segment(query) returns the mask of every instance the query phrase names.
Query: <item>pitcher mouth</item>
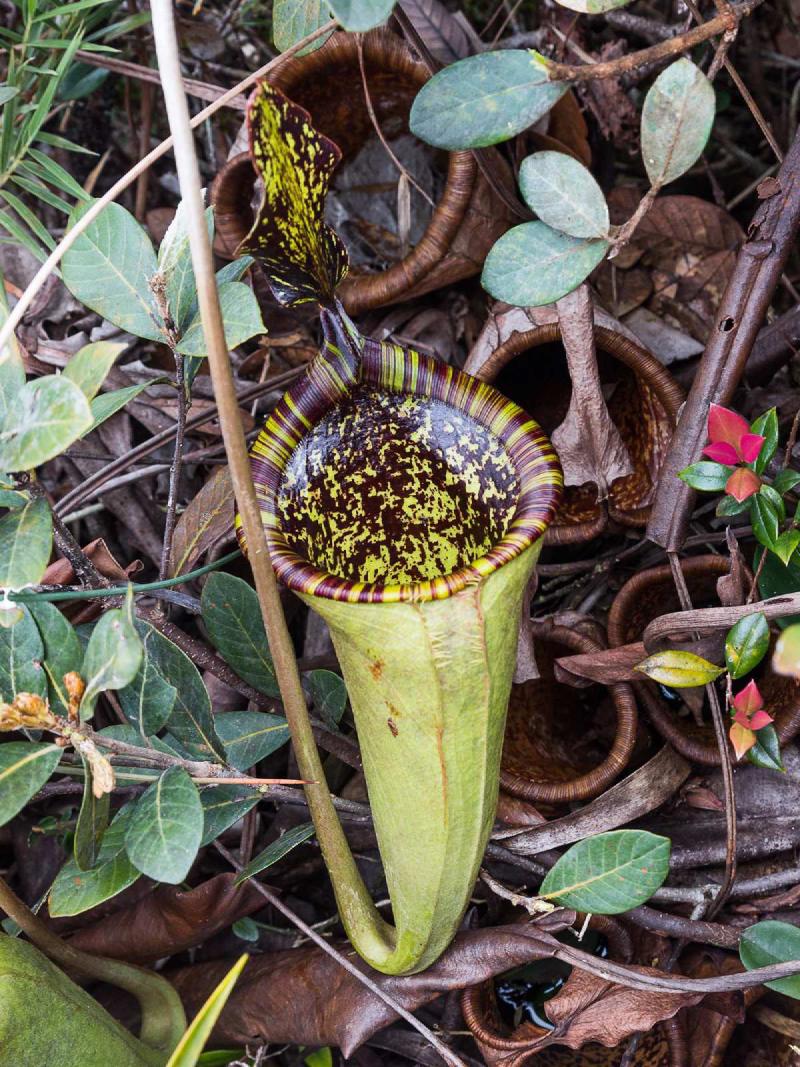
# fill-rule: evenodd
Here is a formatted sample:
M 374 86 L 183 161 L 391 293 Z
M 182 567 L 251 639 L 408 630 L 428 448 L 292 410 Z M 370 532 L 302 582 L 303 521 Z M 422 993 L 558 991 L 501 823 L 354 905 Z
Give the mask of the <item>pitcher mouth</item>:
M 272 563 L 280 580 L 297 593 L 354 603 L 417 602 L 444 599 L 483 579 L 536 543 L 552 521 L 561 498 L 562 476 L 558 458 L 540 427 L 520 408 L 486 384 L 439 361 L 392 343 L 364 340 L 360 382 L 354 390 L 337 377 L 335 364 L 319 360 L 278 404 L 251 451 L 251 465 Z

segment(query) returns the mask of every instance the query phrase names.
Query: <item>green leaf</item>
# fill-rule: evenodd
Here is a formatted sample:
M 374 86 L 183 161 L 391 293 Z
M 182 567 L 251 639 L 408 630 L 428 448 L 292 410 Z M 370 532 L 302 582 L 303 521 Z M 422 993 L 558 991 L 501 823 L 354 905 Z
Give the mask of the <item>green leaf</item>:
M 49 506 L 43 498 L 37 498 L 10 512 L 0 519 L 0 588 L 15 590 L 40 582 L 48 564 L 52 546 L 52 520 Z
M 688 688 L 702 686 L 715 680 L 724 672 L 724 668 L 718 667 L 706 660 L 692 653 L 676 650 L 668 650 L 652 654 L 634 668 L 660 684 L 673 688 Z
M 306 677 L 318 716 L 331 728 L 336 729 L 346 708 L 347 698 L 347 692 L 343 679 L 333 672 L 326 670 L 309 671 Z
M 168 1061 L 166 1067 L 193 1067 L 197 1062 L 217 1020 L 239 976 L 249 957 L 244 954 L 219 983 L 205 1002 L 176 1047 Z
M 128 386 L 96 396 L 91 402 L 91 410 L 92 422 L 87 433 L 92 431 L 123 408 L 140 394 L 152 385 L 156 384 L 158 380 L 152 380 Z
M 225 748 L 228 762 L 243 773 L 289 740 L 289 730 L 285 717 L 259 712 L 242 711 L 218 714 L 214 720 L 217 733 Z
M 239 873 L 234 883 L 238 886 L 251 877 L 255 876 L 276 863 L 296 847 L 303 843 L 313 836 L 316 831 L 312 822 L 302 824 L 283 834 L 260 853 Z
M 140 734 L 139 740 L 152 736 L 162 729 L 169 719 L 176 702 L 177 690 L 162 674 L 152 650 L 158 639 L 156 630 L 149 623 L 137 622 L 136 627 L 142 641 L 143 655 L 136 674 L 129 684 L 119 690 L 117 696 L 125 716 Z
M 203 811 L 197 789 L 186 771 L 179 767 L 172 767 L 147 789 L 135 806 L 125 838 L 125 847 L 131 861 L 141 872 L 155 880 L 178 885 L 185 879 L 193 863 L 200 845 L 203 828 Z
M 132 884 L 140 877 L 140 873 L 132 864 L 125 851 L 125 837 L 134 806 L 132 802 L 120 809 L 105 832 L 95 865 L 90 870 L 81 870 L 73 859 L 67 862 L 56 877 L 49 894 L 48 903 L 50 914 L 53 918 L 80 914 L 115 896 Z
M 772 552 L 767 551 L 758 580 L 759 591 L 762 598 L 767 598 L 800 591 L 800 561 L 796 556 L 791 559 L 788 565 L 784 565 Z M 775 620 L 778 626 L 784 629 L 795 623 L 800 623 L 800 615 L 782 617 Z M 754 568 L 758 568 L 765 551 L 762 547 L 757 547 L 754 556 Z
M 10 409 L 0 423 L 0 469 L 9 472 L 29 470 L 53 458 L 64 450 L 90 428 L 92 419 L 88 402 L 79 388 L 65 376 L 50 375 L 29 382 L 18 392 Z
M 594 238 L 607 237 L 610 222 L 608 208 L 600 187 L 586 167 L 570 156 L 558 151 L 541 151 L 527 157 L 520 166 L 519 183 L 523 198 L 540 219 L 549 226 L 577 238 Z
M 651 185 L 659 187 L 674 180 L 691 168 L 702 153 L 711 131 L 715 113 L 715 96 L 713 88 L 704 74 L 689 59 L 681 58 L 670 65 L 657 77 L 647 94 L 643 106 L 641 122 L 641 153 Z
M 795 551 L 800 543 L 800 532 L 796 529 L 792 529 L 782 532 L 775 541 L 772 550 L 779 558 L 784 565 L 788 564 Z
M 87 685 L 80 707 L 81 721 L 85 721 L 93 715 L 97 699 L 102 692 L 109 690 L 118 690 L 129 684 L 136 675 L 142 657 L 143 647 L 133 622 L 132 597 L 130 594 L 124 608 L 108 610 L 94 627 L 85 653 L 82 674 Z
M 555 0 L 561 6 L 580 13 L 589 14 L 596 14 L 608 12 L 627 5 L 631 0 Z
M 217 785 L 202 790 L 200 796 L 204 814 L 204 826 L 201 846 L 209 844 L 240 819 L 258 803 L 262 795 L 255 788 L 238 785 Z
M 704 460 L 693 464 L 679 472 L 678 476 L 688 485 L 695 490 L 709 492 L 724 491 L 727 482 L 734 468 L 711 461 Z
M 43 664 L 47 679 L 47 692 L 52 709 L 57 714 L 66 715 L 68 711 L 68 700 L 63 681 L 65 675 L 72 671 L 80 672 L 83 659 L 83 651 L 75 630 L 56 605 L 45 601 L 32 601 L 25 606 L 32 616 L 40 635 L 44 647 Z
M 159 675 L 176 690 L 175 701 L 166 725 L 177 740 L 189 749 L 194 758 L 217 760 L 224 763 L 226 756 L 225 750 L 216 732 L 209 696 L 200 674 L 194 664 L 174 643 L 145 623 L 137 622 L 137 629 L 142 638 L 150 634 L 147 644 L 147 653 Z
M 749 510 L 749 501 L 738 502 L 734 497 L 729 496 L 725 496 L 716 504 L 715 513 L 718 517 L 732 517 L 743 513 Z
M 222 657 L 242 679 L 266 695 L 276 697 L 280 694 L 263 624 L 257 595 L 252 587 L 237 577 L 218 571 L 209 575 L 201 595 L 202 618 L 212 643 Z
M 742 678 L 751 671 L 761 662 L 769 647 L 769 627 L 765 615 L 759 612 L 742 617 L 727 633 L 725 643 L 725 652 L 726 664 L 731 677 L 735 680 Z
M 773 669 L 780 674 L 800 679 L 800 623 L 795 622 L 784 630 L 776 643 L 772 661 Z
M 774 456 L 777 449 L 779 438 L 779 428 L 777 410 L 773 407 L 759 417 L 752 423 L 750 428 L 751 432 L 765 438 L 753 467 L 757 474 L 762 474 L 770 461 Z
M 539 890 L 540 896 L 558 901 L 560 905 L 593 914 L 615 914 L 627 911 L 644 903 L 663 883 L 668 873 L 671 843 L 668 838 L 639 830 L 621 830 L 596 835 L 572 846 L 549 871 Z
M 71 380 L 81 391 L 90 402 L 98 392 L 109 371 L 118 357 L 128 346 L 123 343 L 115 343 L 107 341 L 100 341 L 84 346 L 72 358 L 64 369 L 63 376 Z
M 780 531 L 780 515 L 773 502 L 763 491 L 763 485 L 761 490 L 749 499 L 751 519 L 754 533 L 760 544 L 772 551 Z
M 411 131 L 422 140 L 432 145 L 452 151 L 492 145 L 509 139 L 531 126 L 550 110 L 569 87 L 569 83 L 562 81 L 549 82 L 546 62 L 536 53 L 528 50 L 504 49 L 468 57 L 446 67 L 434 75 L 422 88 L 414 100 L 409 119 Z
M 761 486 L 758 492 L 760 496 L 767 499 L 772 505 L 778 518 L 779 524 L 782 524 L 786 518 L 786 511 L 785 504 L 781 495 L 770 485 L 764 482 Z
M 97 860 L 103 836 L 108 826 L 110 809 L 110 795 L 104 792 L 100 798 L 93 796 L 93 775 L 89 761 L 82 757 L 84 772 L 84 789 L 75 831 L 73 852 L 76 865 L 82 871 L 92 868 Z
M 175 325 L 180 332 L 184 331 L 192 316 L 192 309 L 196 302 L 196 283 L 191 256 L 187 224 L 187 210 L 182 200 L 159 248 L 158 257 L 159 270 L 166 277 L 166 290 L 167 302 Z M 214 232 L 214 221 L 213 208 L 209 207 L 204 212 L 209 240 L 213 242 Z
M 744 967 L 749 970 L 784 962 L 798 961 L 798 975 L 764 983 L 767 987 L 794 999 L 800 999 L 800 930 L 791 924 L 773 920 L 765 920 L 746 928 L 742 933 L 739 945 L 739 954 Z
M 591 272 L 603 258 L 609 246 L 607 241 L 596 239 L 579 239 L 560 232 L 538 220 L 515 226 L 501 237 L 490 250 L 485 261 L 481 280 L 484 288 L 495 298 L 517 306 L 539 306 L 553 302 L 575 289 Z
M 0 106 L 2 106 L 19 93 L 19 88 L 12 85 L 4 84 L 0 86 Z
M 330 17 L 329 9 L 324 0 L 274 0 L 273 11 L 273 38 L 275 46 L 279 52 L 283 52 L 326 23 Z M 298 54 L 302 55 L 309 53 L 322 45 L 328 39 L 327 35 L 314 42 Z
M 225 329 L 226 344 L 229 350 L 236 347 L 252 337 L 265 331 L 257 301 L 253 292 L 244 282 L 227 282 L 219 288 L 219 298 Z M 203 333 L 201 316 L 199 312 L 188 326 L 177 347 L 178 352 L 188 356 L 206 357 L 206 345 Z
M 782 762 L 780 748 L 780 741 L 774 726 L 770 724 L 755 732 L 756 742 L 747 752 L 747 759 L 757 767 L 775 771 L 785 772 L 785 768 Z
M 330 1047 L 325 1047 L 312 1052 L 304 1058 L 305 1067 L 333 1067 L 333 1056 Z
M 0 743 L 0 825 L 4 825 L 14 817 L 48 780 L 60 761 L 63 749 L 55 745 L 23 742 Z
M 345 29 L 350 32 L 365 32 L 383 24 L 391 13 L 394 6 L 394 0 L 328 0 L 331 11 Z
M 800 472 L 789 469 L 785 469 L 780 471 L 773 480 L 772 485 L 776 492 L 782 495 L 794 489 L 800 482 Z
M 132 215 L 119 205 L 112 203 L 107 206 L 79 237 L 63 257 L 63 280 L 76 298 L 121 329 L 147 339 L 164 342 L 165 338 L 160 326 L 161 320 L 149 283 L 157 269 L 156 255 L 145 232 Z M 71 217 L 71 225 L 75 224 L 86 209 L 82 204 Z
M 252 918 L 247 917 L 238 920 L 232 924 L 231 929 L 235 936 L 243 940 L 251 942 L 258 942 L 260 935 L 259 927 Z
M 18 692 L 27 692 L 45 696 L 47 691 L 47 681 L 42 662 L 44 655 L 44 646 L 33 617 L 26 606 L 21 606 L 22 616 L 12 627 L 0 628 L 0 699 L 10 703 Z

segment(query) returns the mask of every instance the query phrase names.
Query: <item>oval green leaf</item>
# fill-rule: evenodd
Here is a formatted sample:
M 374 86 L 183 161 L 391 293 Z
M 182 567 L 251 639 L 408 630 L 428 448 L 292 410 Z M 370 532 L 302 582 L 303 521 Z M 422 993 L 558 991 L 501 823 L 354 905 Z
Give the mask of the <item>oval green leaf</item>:
M 445 67 L 425 84 L 415 99 L 410 114 L 410 129 L 416 136 L 432 145 L 452 151 L 492 145 L 509 139 L 530 126 L 550 110 L 568 88 L 568 82 L 549 82 L 544 61 L 531 51 L 508 49 L 471 56 Z
M 607 237 L 610 222 L 608 208 L 602 190 L 587 168 L 570 156 L 558 151 L 541 151 L 527 157 L 520 166 L 519 185 L 525 201 L 542 221 L 551 227 L 577 238 L 596 238 Z
M 11 742 L 0 745 L 0 825 L 4 825 L 18 813 L 30 799 L 48 780 L 60 761 L 63 750 L 56 745 L 21 742 Z
M 651 655 L 634 668 L 658 683 L 673 688 L 691 688 L 705 685 L 715 680 L 724 672 L 724 668 L 718 667 L 706 660 L 692 653 L 676 650 L 668 650 Z
M 641 122 L 641 151 L 646 170 L 652 185 L 658 187 L 674 180 L 687 171 L 701 155 L 710 134 L 715 114 L 715 96 L 713 88 L 703 72 L 688 59 L 681 58 L 669 66 L 658 76 L 648 92 L 643 106 Z
M 602 259 L 609 246 L 607 241 L 598 239 L 579 239 L 557 231 L 540 221 L 517 225 L 500 238 L 491 249 L 486 259 L 481 280 L 484 288 L 495 298 L 517 306 L 538 306 L 553 302 L 575 289 L 591 272 Z
M 798 961 L 798 974 L 793 976 L 765 983 L 767 987 L 794 999 L 800 999 L 800 929 L 790 924 L 773 920 L 766 920 L 749 927 L 742 934 L 739 947 L 740 958 L 746 969 L 750 970 L 787 961 Z
M 75 383 L 89 401 L 95 397 L 113 364 L 119 356 L 128 346 L 123 343 L 115 343 L 107 341 L 99 341 L 84 346 L 72 357 L 64 369 L 63 376 Z
M 34 693 L 44 697 L 47 692 L 47 677 L 42 662 L 44 658 L 44 645 L 38 629 L 27 606 L 22 606 L 20 619 L 12 627 L 0 628 L 0 699 L 10 703 L 18 692 Z
M 761 661 L 769 646 L 769 627 L 765 615 L 759 612 L 743 617 L 727 633 L 725 644 L 726 665 L 733 680 L 739 679 L 754 669 Z
M 560 905 L 595 914 L 617 914 L 641 905 L 662 885 L 668 873 L 671 841 L 667 838 L 640 830 L 621 830 L 597 835 L 575 844 L 563 855 L 549 872 L 539 890 L 539 896 L 557 900 Z
M 28 383 L 17 393 L 11 406 L 0 424 L 0 471 L 15 472 L 31 469 L 55 457 L 86 432 L 92 426 L 92 415 L 88 400 L 79 387 L 65 376 L 44 376 Z
M 394 0 L 328 0 L 328 7 L 346 31 L 353 32 L 365 32 L 383 24 L 389 16 L 394 6 Z
M 243 711 L 215 715 L 215 725 L 217 734 L 224 745 L 228 761 L 236 769 L 244 772 L 287 742 L 289 738 L 289 730 L 286 718 L 268 713 Z
M 131 861 L 138 870 L 155 880 L 177 885 L 185 879 L 194 861 L 202 838 L 204 817 L 201 801 L 196 787 L 186 771 L 179 767 L 171 767 L 145 791 L 134 808 L 125 838 L 126 851 Z
M 238 885 L 261 872 L 276 863 L 296 847 L 303 843 L 313 836 L 315 832 L 314 823 L 304 823 L 284 833 L 261 852 L 238 874 L 234 884 Z
M 214 647 L 240 677 L 264 694 L 278 697 L 280 693 L 255 590 L 243 580 L 220 571 L 210 574 L 204 586 L 201 598 L 202 618 Z
M 132 884 L 140 877 L 140 873 L 133 865 L 124 850 L 125 836 L 134 804 L 126 804 L 117 814 L 104 834 L 95 864 L 90 870 L 81 870 L 73 859 L 66 863 L 57 875 L 49 894 L 48 903 L 50 915 L 54 917 L 77 915 L 115 896 Z
M 685 483 L 695 490 L 708 492 L 723 491 L 734 468 L 711 461 L 704 460 L 693 464 L 680 471 L 678 475 Z
M 97 699 L 103 691 L 120 689 L 132 682 L 141 663 L 143 648 L 132 619 L 132 601 L 124 607 L 107 611 L 94 627 L 85 652 L 82 673 L 86 686 L 80 709 L 81 721 L 85 721 L 92 716 Z
M 772 661 L 772 666 L 777 673 L 800 679 L 800 624 L 796 623 L 787 628 L 777 640 Z
M 284 52 L 308 35 L 323 26 L 329 19 L 329 9 L 324 0 L 274 0 L 273 9 L 273 38 L 275 46 L 279 52 Z M 304 55 L 322 46 L 330 35 L 325 35 L 301 51 L 298 55 Z
M 0 588 L 18 590 L 40 582 L 48 563 L 52 547 L 52 520 L 49 506 L 44 499 L 37 498 L 10 512 L 0 519 Z

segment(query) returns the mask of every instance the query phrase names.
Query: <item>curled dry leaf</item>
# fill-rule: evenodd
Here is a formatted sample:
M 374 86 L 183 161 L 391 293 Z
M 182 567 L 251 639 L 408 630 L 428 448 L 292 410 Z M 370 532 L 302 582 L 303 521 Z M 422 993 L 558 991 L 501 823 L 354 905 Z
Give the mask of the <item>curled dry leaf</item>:
M 182 514 L 175 528 L 170 561 L 169 574 L 173 576 L 189 571 L 205 551 L 232 535 L 235 505 L 233 489 L 229 470 L 227 465 L 216 469 Z
M 581 485 L 591 481 L 598 487 L 598 499 L 606 499 L 610 482 L 633 473 L 632 462 L 618 431 L 611 420 L 602 391 L 594 341 L 593 308 L 588 286 L 584 284 L 557 302 L 562 334 L 572 385 L 570 405 L 564 422 L 550 435 L 563 466 L 565 485 Z
M 237 920 L 253 913 L 263 906 L 263 899 L 250 884 L 234 888 L 235 874 L 218 875 L 188 891 L 175 886 L 161 885 L 146 896 L 112 912 L 91 925 L 85 926 L 70 937 L 69 944 L 89 953 L 144 964 L 198 946 Z

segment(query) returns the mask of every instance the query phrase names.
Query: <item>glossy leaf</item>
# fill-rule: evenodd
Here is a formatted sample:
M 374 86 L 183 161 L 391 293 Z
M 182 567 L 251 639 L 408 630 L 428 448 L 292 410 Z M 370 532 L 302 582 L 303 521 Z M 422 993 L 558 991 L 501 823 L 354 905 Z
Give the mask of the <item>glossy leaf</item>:
M 364 32 L 382 25 L 390 15 L 394 6 L 394 0 L 329 0 L 329 6 L 332 13 L 346 30 L 350 32 Z
M 800 559 L 795 555 L 786 566 L 773 553 L 758 546 L 754 554 L 754 568 L 759 568 L 763 556 L 765 557 L 760 569 L 758 586 L 762 599 L 800 591 Z M 779 628 L 784 629 L 796 623 L 800 623 L 800 615 L 777 618 L 775 622 Z
M 53 458 L 64 450 L 90 428 L 92 419 L 89 403 L 80 388 L 63 375 L 49 375 L 27 383 L 17 394 L 12 405 L 0 423 L 0 471 L 15 472 L 32 469 Z
M 781 516 L 773 500 L 762 492 L 759 492 L 750 498 L 750 513 L 754 533 L 760 544 L 769 549 L 773 548 L 780 531 Z
M 296 847 L 308 840 L 315 834 L 314 824 L 309 822 L 300 825 L 284 833 L 261 852 L 239 873 L 235 881 L 235 885 L 239 885 L 250 877 L 254 877 L 276 863 Z
M 201 790 L 200 796 L 204 814 L 204 825 L 201 846 L 209 844 L 240 819 L 258 803 L 262 795 L 254 788 L 238 785 L 218 785 Z
M 4 825 L 18 813 L 38 790 L 47 782 L 59 763 L 64 750 L 53 744 L 22 742 L 9 742 L 0 744 L 0 825 Z
M 131 817 L 125 838 L 125 845 L 128 856 L 137 869 L 155 880 L 177 885 L 185 879 L 194 861 L 201 841 L 203 828 L 203 810 L 196 787 L 187 773 L 181 767 L 170 767 L 150 786 L 138 801 Z
M 101 693 L 108 690 L 118 690 L 129 684 L 136 675 L 143 654 L 143 646 L 134 626 L 132 612 L 132 600 L 130 596 L 124 607 L 107 611 L 95 625 L 86 649 L 82 672 L 86 687 L 80 708 L 81 721 L 85 721 L 93 715 L 96 702 Z
M 453 151 L 492 145 L 509 139 L 531 126 L 550 110 L 568 88 L 568 82 L 549 82 L 546 61 L 530 50 L 504 49 L 472 56 L 447 66 L 432 77 L 421 89 L 414 101 L 409 119 L 411 131 L 422 140 L 437 147 Z
M 168 721 L 175 705 L 178 689 L 165 678 L 160 669 L 157 656 L 153 650 L 158 641 L 158 632 L 150 624 L 140 621 L 135 624 L 143 646 L 143 655 L 135 676 L 130 683 L 118 691 L 117 697 L 128 720 L 140 734 L 139 740 L 156 734 Z
M 781 758 L 779 738 L 774 726 L 767 725 L 755 732 L 755 743 L 748 751 L 747 756 L 749 761 L 759 767 L 770 770 L 784 772 L 785 768 Z
M 52 520 L 49 506 L 43 498 L 36 498 L 5 515 L 0 521 L 0 588 L 17 590 L 40 582 L 48 564 L 52 548 Z
M 22 606 L 20 619 L 12 627 L 0 628 L 0 700 L 10 703 L 18 692 L 27 692 L 45 696 L 47 691 L 47 679 L 42 663 L 44 656 L 44 647 L 39 631 L 27 606 Z
M 732 467 L 709 461 L 700 461 L 681 470 L 678 476 L 688 485 L 695 490 L 708 492 L 719 491 L 724 491 L 728 479 L 733 471 Z
M 795 623 L 784 630 L 776 643 L 772 664 L 774 670 L 781 674 L 800 679 L 800 623 Z
M 800 999 L 800 930 L 791 924 L 773 920 L 766 920 L 750 926 L 742 932 L 739 947 L 741 961 L 747 970 L 794 960 L 798 961 L 798 974 L 786 978 L 764 983 L 767 987 L 794 999 Z
M 711 131 L 714 119 L 716 102 L 713 87 L 699 68 L 686 58 L 681 58 L 671 64 L 658 76 L 648 92 L 643 106 L 641 124 L 641 151 L 647 173 L 652 185 L 659 187 L 674 180 L 691 168 L 703 151 Z
M 774 543 L 771 550 L 781 561 L 785 566 L 789 563 L 797 548 L 800 543 L 800 532 L 796 529 L 791 529 L 779 534 Z
M 756 667 L 761 661 L 769 648 L 769 628 L 766 617 L 760 612 L 742 617 L 727 633 L 725 643 L 725 655 L 727 669 L 734 680 L 742 678 Z
M 240 677 L 264 694 L 277 697 L 280 693 L 255 591 L 249 584 L 234 576 L 220 571 L 210 574 L 204 586 L 201 597 L 202 617 L 212 643 L 225 661 L 233 668 Z
M 217 733 L 225 748 L 228 761 L 233 767 L 243 772 L 254 766 L 257 762 L 278 749 L 289 740 L 289 730 L 285 717 L 259 712 L 242 711 L 220 714 L 215 717 L 215 725 Z
M 779 439 L 779 427 L 776 409 L 773 407 L 759 417 L 751 424 L 750 432 L 755 435 L 763 436 L 765 440 L 753 465 L 755 470 L 758 474 L 762 474 L 776 453 Z
M 237 980 L 249 957 L 244 954 L 219 983 L 205 1002 L 181 1039 L 167 1062 L 166 1067 L 195 1067 L 216 1022 Z
M 226 344 L 229 350 L 234 348 L 256 335 L 266 331 L 254 293 L 245 283 L 232 281 L 221 286 L 218 292 L 225 330 Z M 188 356 L 206 357 L 206 345 L 203 333 L 201 316 L 199 312 L 188 325 L 177 347 L 178 352 Z
M 638 830 L 621 830 L 596 835 L 573 845 L 556 863 L 547 874 L 539 890 L 541 896 L 582 912 L 601 914 L 617 914 L 642 905 L 662 885 L 668 873 L 671 843 L 668 838 Z
M 101 341 L 84 346 L 71 358 L 62 374 L 75 384 L 90 402 L 98 392 L 109 371 L 121 353 L 127 348 L 127 344 Z
M 134 805 L 130 803 L 120 809 L 105 832 L 95 864 L 91 869 L 81 870 L 73 859 L 67 862 L 58 873 L 50 891 L 48 899 L 49 912 L 53 918 L 80 914 L 115 896 L 132 884 L 140 877 L 140 873 L 130 861 L 125 851 L 125 836 Z
M 484 288 L 495 298 L 519 306 L 539 306 L 553 302 L 575 289 L 591 272 L 602 259 L 608 247 L 608 241 L 596 239 L 580 239 L 561 233 L 538 220 L 516 226 L 503 235 L 493 246 L 485 261 L 481 280 Z
M 540 219 L 549 226 L 577 238 L 592 238 L 607 237 L 610 222 L 608 208 L 601 189 L 587 168 L 570 156 L 558 151 L 542 151 L 527 157 L 520 166 L 519 183 L 523 198 Z
M 97 860 L 101 843 L 109 822 L 110 806 L 110 793 L 104 792 L 98 797 L 94 795 L 93 771 L 90 762 L 82 756 L 84 775 L 84 789 L 75 830 L 73 852 L 75 862 L 79 869 L 83 871 L 93 867 Z
M 149 284 L 157 269 L 156 256 L 148 236 L 133 216 L 117 203 L 108 204 L 63 256 L 63 276 L 66 285 L 77 299 L 115 325 L 142 338 L 163 342 L 165 338 L 160 326 L 161 319 Z M 83 214 L 87 205 L 81 205 L 70 219 L 72 225 Z
M 279 52 L 283 52 L 329 21 L 330 15 L 328 5 L 322 0 L 274 0 L 272 24 L 274 45 Z M 324 36 L 310 45 L 299 54 L 305 54 L 321 46 L 329 37 Z
M 778 472 L 772 483 L 774 489 L 782 495 L 794 489 L 800 482 L 800 472 L 790 469 L 786 469 Z
M 248 118 L 253 165 L 263 181 L 262 201 L 253 227 L 239 248 L 239 253 L 248 252 L 262 263 L 276 299 L 288 306 L 309 301 L 329 302 L 347 270 L 347 253 L 341 239 L 324 221 L 325 200 L 333 172 L 341 157 L 340 148 L 314 128 L 307 112 L 287 99 L 280 90 L 262 81 L 248 102 Z
M 330 727 L 337 728 L 347 705 L 347 692 L 343 679 L 333 672 L 326 670 L 315 670 L 308 673 L 306 677 L 317 714 Z
M 724 673 L 724 668 L 718 667 L 706 660 L 692 653 L 678 650 L 668 650 L 652 654 L 634 668 L 660 684 L 673 688 L 691 688 L 708 684 Z

